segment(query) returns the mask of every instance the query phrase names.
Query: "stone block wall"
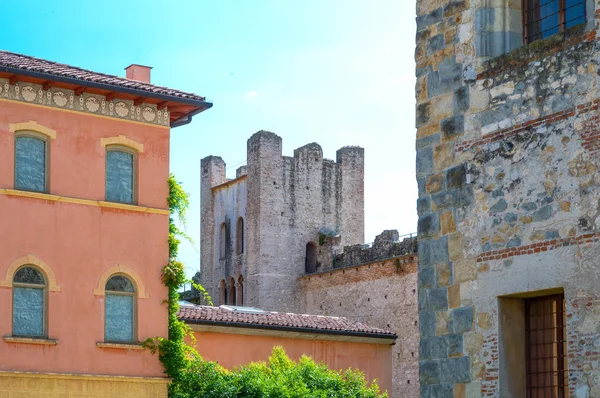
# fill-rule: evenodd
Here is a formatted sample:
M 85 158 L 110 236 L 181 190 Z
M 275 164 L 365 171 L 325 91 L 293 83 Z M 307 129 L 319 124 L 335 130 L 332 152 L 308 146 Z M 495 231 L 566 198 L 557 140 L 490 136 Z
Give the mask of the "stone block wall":
M 507 0 L 418 0 L 417 5 L 416 89 L 417 165 L 419 229 L 419 263 L 418 280 L 420 343 L 420 380 L 422 397 L 495 397 L 522 396 L 523 391 L 511 396 L 500 382 L 513 376 L 505 372 L 498 303 L 506 297 L 519 300 L 552 292 L 564 292 L 566 307 L 568 391 L 571 397 L 600 397 L 600 280 L 598 276 L 600 193 L 597 150 L 600 146 L 598 130 L 598 50 L 595 14 L 600 2 L 587 1 L 587 22 L 557 35 L 525 45 L 509 32 L 519 32 L 515 12 L 522 2 Z M 504 43 L 492 38 L 493 32 L 505 30 Z M 496 43 L 491 51 L 484 43 Z
M 417 241 L 416 236 L 405 237 L 402 241 L 399 241 L 399 235 L 397 230 L 387 230 L 378 235 L 372 245 L 362 244 L 349 246 L 345 246 L 342 251 L 335 253 L 332 259 L 331 268 L 338 268 L 352 266 L 390 258 L 400 256 L 417 253 Z M 330 268 L 323 268 L 324 271 Z
M 418 365 L 418 348 L 419 344 L 417 304 L 417 259 L 415 255 L 407 255 L 329 271 L 301 277 L 302 306 L 300 310 L 304 313 L 332 316 L 340 316 L 366 323 L 370 325 L 395 331 L 398 337 L 392 353 L 392 390 L 389 397 L 415 398 L 419 396 Z
M 202 247 L 201 280 L 214 299 L 220 279 L 241 272 L 244 279 L 244 305 L 279 311 L 295 311 L 301 298 L 297 279 L 305 273 L 306 246 L 310 241 L 319 246 L 323 230 L 328 232 L 327 243 L 330 248 L 361 243 L 364 239 L 364 149 L 356 147 L 345 147 L 337 150 L 337 161 L 324 159 L 321 147 L 315 142 L 294 150 L 294 157 L 282 156 L 282 138 L 273 133 L 261 131 L 252 136 L 247 143 L 247 166 L 238 170 L 238 177 L 230 182 L 225 179 L 225 164 L 221 158 L 209 157 L 202 160 Z M 245 252 L 239 264 L 233 252 L 224 259 L 218 259 L 219 235 L 218 229 L 222 222 L 231 224 L 228 248 L 235 249 L 235 218 L 245 216 Z M 330 263 L 331 253 L 320 253 L 320 260 Z
M 243 293 L 244 289 L 239 289 L 240 277 L 245 278 L 246 270 L 246 249 L 237 254 L 236 243 L 238 239 L 244 240 L 244 237 L 238 236 L 237 222 L 240 217 L 246 222 L 246 209 L 247 187 L 246 176 L 238 170 L 238 177 L 233 180 L 227 180 L 225 175 L 226 163 L 219 157 L 210 156 L 202 160 L 201 165 L 202 170 L 201 189 L 201 265 L 206 265 L 200 274 L 200 282 L 209 293 L 215 305 L 219 305 L 220 293 L 219 288 L 221 281 L 225 281 L 226 287 L 230 285 L 233 277 L 235 289 Z M 220 255 L 221 224 L 225 224 L 226 229 L 225 256 Z M 244 300 L 235 300 L 240 302 Z

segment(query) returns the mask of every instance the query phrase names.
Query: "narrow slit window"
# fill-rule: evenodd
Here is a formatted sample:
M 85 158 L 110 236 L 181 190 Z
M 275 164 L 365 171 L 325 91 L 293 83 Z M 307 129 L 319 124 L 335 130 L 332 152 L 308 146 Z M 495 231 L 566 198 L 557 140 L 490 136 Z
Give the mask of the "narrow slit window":
M 231 305 L 236 305 L 236 286 L 234 278 L 231 278 L 229 284 L 228 293 L 229 293 L 226 304 Z
M 244 281 L 243 276 L 240 275 L 238 279 L 237 298 L 237 303 L 235 303 L 239 306 L 243 306 L 244 305 L 243 296 L 243 285 Z
M 227 291 L 226 284 L 224 280 L 221 280 L 219 287 L 219 305 L 225 305 L 226 303 L 227 295 Z
M 227 227 L 225 223 L 222 223 L 220 227 L 219 240 L 219 258 L 224 260 L 227 256 L 227 251 L 228 247 L 227 242 Z
M 574 26 L 585 22 L 585 15 L 586 11 L 585 4 L 586 0 L 524 0 L 524 7 L 523 16 L 524 24 L 525 42 L 528 43 L 551 36 Z
M 47 192 L 47 165 L 48 155 L 47 146 L 48 144 L 46 140 L 32 133 L 23 133 L 15 136 L 15 189 L 38 192 Z
M 106 201 L 134 204 L 135 198 L 135 153 L 118 148 L 108 148 L 106 154 Z
M 47 296 L 46 281 L 42 273 L 35 268 L 26 266 L 18 270 L 13 279 L 13 335 L 25 337 L 46 337 L 46 298 Z
M 239 217 L 237 222 L 236 233 L 236 254 L 242 254 L 244 251 L 244 221 L 242 217 Z
M 306 246 L 305 269 L 306 273 L 312 273 L 316 272 L 317 266 L 317 248 L 314 242 L 309 242 Z

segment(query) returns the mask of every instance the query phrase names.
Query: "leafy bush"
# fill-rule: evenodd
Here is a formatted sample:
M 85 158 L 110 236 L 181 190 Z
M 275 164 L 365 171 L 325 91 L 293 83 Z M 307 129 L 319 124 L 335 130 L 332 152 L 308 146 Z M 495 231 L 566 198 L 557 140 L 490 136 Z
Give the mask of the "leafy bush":
M 287 398 L 356 398 L 387 397 L 387 394 L 381 394 L 378 385 L 374 382 L 369 386 L 363 374 L 355 369 L 340 372 L 329 370 L 324 364 L 316 364 L 311 358 L 304 356 L 297 363 L 289 359 L 282 347 L 275 347 L 268 363 L 258 362 L 228 371 L 216 363 L 204 360 L 194 348 L 185 343 L 186 336 L 195 342 L 191 328 L 176 317 L 179 310 L 179 290 L 186 281 L 184 265 L 176 259 L 180 242 L 179 237 L 189 239 L 185 233 L 176 227 L 173 216 L 177 216 L 181 222 L 185 223 L 186 212 L 189 205 L 188 195 L 171 174 L 168 181 L 169 187 L 168 205 L 171 211 L 169 230 L 169 262 L 162 270 L 162 281 L 168 288 L 168 307 L 169 321 L 168 338 L 147 339 L 143 344 L 154 353 L 158 352 L 166 374 L 173 380 L 169 385 L 169 398 L 219 398 L 240 397 L 249 398 L 258 397 Z M 205 300 L 210 301 L 210 297 L 201 286 L 195 285 L 204 295 Z
M 332 371 L 322 364 L 316 364 L 310 357 L 304 356 L 297 362 L 290 360 L 282 347 L 275 347 L 267 363 L 262 362 L 254 363 L 228 371 L 215 363 L 204 360 L 198 355 L 189 360 L 187 368 L 181 372 L 179 377 L 174 383 L 170 396 L 172 398 L 231 398 L 235 397 L 254 398 L 270 397 L 285 398 L 365 398 L 388 397 L 381 393 L 376 383 L 369 385 L 360 371 L 348 370 L 344 372 Z

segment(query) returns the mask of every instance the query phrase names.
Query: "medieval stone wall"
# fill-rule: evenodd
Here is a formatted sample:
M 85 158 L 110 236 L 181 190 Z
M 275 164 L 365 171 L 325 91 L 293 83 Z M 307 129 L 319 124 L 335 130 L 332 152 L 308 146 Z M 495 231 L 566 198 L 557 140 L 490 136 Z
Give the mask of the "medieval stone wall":
M 245 250 L 240 269 L 244 280 L 243 292 L 245 305 L 280 311 L 296 311 L 301 298 L 297 279 L 305 273 L 306 244 L 310 242 L 319 245 L 319 231 L 328 230 L 338 237 L 334 240 L 338 246 L 361 243 L 364 239 L 364 152 L 362 148 L 348 147 L 337 150 L 337 161 L 324 159 L 321 147 L 314 143 L 295 149 L 293 157 L 282 157 L 282 139 L 271 132 L 260 131 L 251 137 L 247 145 L 247 166 L 239 173 L 247 175 L 228 182 L 225 178 L 225 164 L 221 158 L 209 157 L 202 160 L 202 248 L 201 279 L 213 297 L 218 294 L 217 285 L 222 278 L 226 278 L 237 270 L 233 252 L 224 259 L 215 258 L 219 245 L 219 226 L 229 219 L 231 223 L 230 232 L 235 230 L 235 217 L 245 214 Z M 235 247 L 235 237 L 229 236 L 229 247 Z
M 392 380 L 393 390 L 389 396 L 393 397 L 414 398 L 419 396 L 418 367 L 418 348 L 419 344 L 416 283 L 417 285 L 417 260 L 415 254 L 376 261 L 361 265 L 335 269 L 325 272 L 305 276 L 301 278 L 301 288 L 303 299 L 302 313 L 345 317 L 374 326 L 392 330 L 399 336 L 393 348 L 392 361 Z
M 510 358 L 510 347 L 521 343 L 502 338 L 519 324 L 518 315 L 507 310 L 527 298 L 552 293 L 564 294 L 566 313 L 568 392 L 572 398 L 600 396 L 600 279 L 599 208 L 600 192 L 598 175 L 600 139 L 598 127 L 598 54 L 594 13 L 600 2 L 587 1 L 587 22 L 563 33 L 523 46 L 519 19 L 521 2 L 502 0 L 495 1 L 419 0 L 417 4 L 417 46 L 415 55 L 417 66 L 417 179 L 419 187 L 419 272 L 420 380 L 422 397 L 502 397 L 525 396 L 525 372 L 515 372 L 526 358 Z

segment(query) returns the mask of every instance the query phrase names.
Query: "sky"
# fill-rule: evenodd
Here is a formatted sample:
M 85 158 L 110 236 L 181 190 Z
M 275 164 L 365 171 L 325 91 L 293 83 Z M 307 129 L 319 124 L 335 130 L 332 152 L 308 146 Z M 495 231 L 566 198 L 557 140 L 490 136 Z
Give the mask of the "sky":
M 415 2 L 403 0 L 221 0 L 157 1 L 3 0 L 3 22 L 0 26 L 0 49 L 34 56 L 124 77 L 124 68 L 133 63 L 152 66 L 152 83 L 204 95 L 214 107 L 194 117 L 192 124 L 171 130 L 171 170 L 189 194 L 191 200 L 186 229 L 195 243 L 184 243 L 179 252 L 190 277 L 200 267 L 200 159 L 210 155 L 221 156 L 227 164 L 228 177 L 235 178 L 235 169 L 246 162 L 246 141 L 255 131 L 270 130 L 283 138 L 283 155 L 292 156 L 294 149 L 311 142 L 320 143 L 326 158 L 335 159 L 336 150 L 349 144 L 365 147 L 365 240 L 370 243 L 383 229 L 396 229 L 402 234 L 415 233 L 417 188 L 415 177 L 414 74 Z

